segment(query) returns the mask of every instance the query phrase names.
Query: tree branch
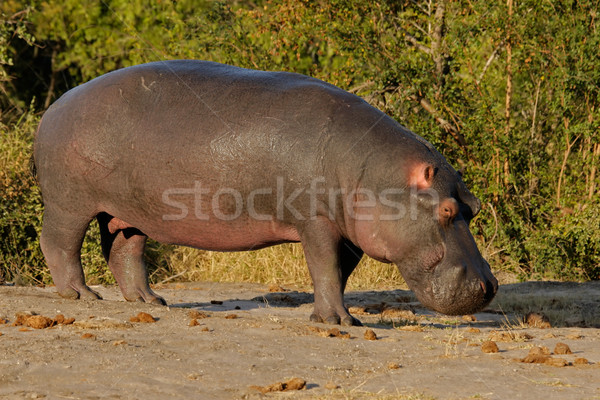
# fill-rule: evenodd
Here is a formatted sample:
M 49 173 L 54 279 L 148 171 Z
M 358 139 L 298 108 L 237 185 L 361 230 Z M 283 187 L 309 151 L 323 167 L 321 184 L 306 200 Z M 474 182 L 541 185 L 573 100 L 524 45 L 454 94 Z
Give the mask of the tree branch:
M 413 36 L 407 33 L 405 33 L 405 37 L 406 41 L 413 45 L 413 46 L 421 51 L 422 51 L 429 55 L 432 55 L 432 49 L 422 44 Z
M 413 101 L 418 102 L 422 107 L 426 111 L 431 114 L 445 131 L 451 135 L 465 152 L 467 152 L 467 143 L 463 135 L 461 134 L 456 126 L 442 117 L 441 117 L 439 112 L 424 98 L 414 95 L 410 97 Z

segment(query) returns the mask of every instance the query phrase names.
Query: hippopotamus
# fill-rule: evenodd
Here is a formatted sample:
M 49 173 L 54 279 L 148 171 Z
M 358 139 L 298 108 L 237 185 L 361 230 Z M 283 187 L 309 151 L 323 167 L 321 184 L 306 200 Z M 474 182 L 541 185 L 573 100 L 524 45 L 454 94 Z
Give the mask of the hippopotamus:
M 480 201 L 468 190 L 459 173 L 425 140 L 360 98 L 324 81 L 295 73 L 259 71 L 199 60 L 173 60 L 148 63 L 113 71 L 67 91 L 44 113 L 35 137 L 34 159 L 44 207 L 40 245 L 59 295 L 71 299 L 97 299 L 101 296 L 86 285 L 80 258 L 82 240 L 92 219 L 98 219 L 102 252 L 126 300 L 165 304 L 165 300 L 151 290 L 143 257 L 147 237 L 161 242 L 217 251 L 247 251 L 288 242 L 301 242 L 314 287 L 314 310 L 311 321 L 348 325 L 361 323 L 350 315 L 342 300 L 347 280 L 365 253 L 378 261 L 396 264 L 407 283 L 421 303 L 432 310 L 453 315 L 474 313 L 487 305 L 497 292 L 497 282 L 470 233 L 469 222 L 480 210 Z

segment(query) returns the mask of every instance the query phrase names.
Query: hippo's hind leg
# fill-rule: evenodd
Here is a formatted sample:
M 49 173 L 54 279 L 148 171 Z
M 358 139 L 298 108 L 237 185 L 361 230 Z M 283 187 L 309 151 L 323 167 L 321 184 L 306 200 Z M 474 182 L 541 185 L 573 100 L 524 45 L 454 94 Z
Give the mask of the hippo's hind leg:
M 310 318 L 313 322 L 323 322 L 331 324 L 340 324 L 348 326 L 355 325 L 361 325 L 360 321 L 350 315 L 343 302 L 343 293 L 348 278 L 359 262 L 363 255 L 362 251 L 351 243 L 341 238 L 328 219 L 318 219 L 310 222 L 302 231 L 301 238 L 307 263 L 314 285 L 314 296 L 315 300 L 314 311 Z
M 146 266 L 143 257 L 147 236 L 135 228 L 129 227 L 111 232 L 109 228 L 109 223 L 113 217 L 105 213 L 100 213 L 97 217 L 100 229 L 103 254 L 107 261 L 109 267 L 115 277 L 124 297 L 128 301 L 142 301 L 157 304 L 166 305 L 165 300 L 153 292 L 148 285 L 148 276 Z
M 72 299 L 98 299 L 102 297 L 86 285 L 80 258 L 82 243 L 88 226 L 92 218 L 82 215 L 77 215 L 50 204 L 45 204 L 43 220 L 43 226 L 40 238 L 40 245 L 58 292 L 60 296 Z

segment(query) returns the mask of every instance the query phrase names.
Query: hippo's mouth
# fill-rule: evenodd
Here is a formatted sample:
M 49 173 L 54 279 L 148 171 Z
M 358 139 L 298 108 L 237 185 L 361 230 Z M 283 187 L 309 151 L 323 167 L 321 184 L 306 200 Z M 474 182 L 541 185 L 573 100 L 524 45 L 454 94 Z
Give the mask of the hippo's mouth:
M 467 269 L 461 266 L 449 267 L 443 263 L 443 259 L 433 264 L 427 272 L 416 278 L 401 271 L 409 287 L 415 294 L 418 300 L 426 307 L 437 312 L 448 315 L 463 315 L 475 313 L 486 307 L 494 297 L 497 290 L 497 281 L 492 275 L 489 280 L 478 276 L 467 277 Z

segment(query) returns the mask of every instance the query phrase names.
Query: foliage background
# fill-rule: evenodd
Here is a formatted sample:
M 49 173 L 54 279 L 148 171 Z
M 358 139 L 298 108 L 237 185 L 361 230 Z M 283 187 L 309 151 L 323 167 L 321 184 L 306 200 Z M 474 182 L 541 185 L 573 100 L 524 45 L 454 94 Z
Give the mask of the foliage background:
M 556 279 L 587 280 L 600 278 L 599 126 L 600 120 L 600 36 L 598 32 L 598 1 L 464 0 L 299 1 L 295 0 L 214 1 L 118 0 L 3 0 L 0 7 L 0 279 L 45 283 L 50 281 L 38 244 L 42 210 L 41 197 L 28 168 L 34 131 L 43 111 L 66 90 L 114 69 L 151 61 L 179 58 L 205 59 L 258 69 L 294 71 L 320 78 L 357 94 L 434 144 L 457 169 L 463 170 L 466 181 L 485 206 L 472 227 L 478 244 L 496 271 L 507 271 L 523 279 Z M 192 279 L 223 279 L 224 271 L 215 269 L 215 261 L 225 264 L 231 279 L 287 282 L 308 281 L 308 274 L 289 266 L 302 264 L 302 253 L 294 244 L 245 254 L 223 255 L 150 243 L 148 256 L 154 282 L 171 276 Z M 84 246 L 84 264 L 92 283 L 111 282 L 98 250 L 97 227 L 92 226 Z M 394 270 L 367 260 L 369 275 L 355 281 L 354 286 L 396 282 L 401 279 Z

